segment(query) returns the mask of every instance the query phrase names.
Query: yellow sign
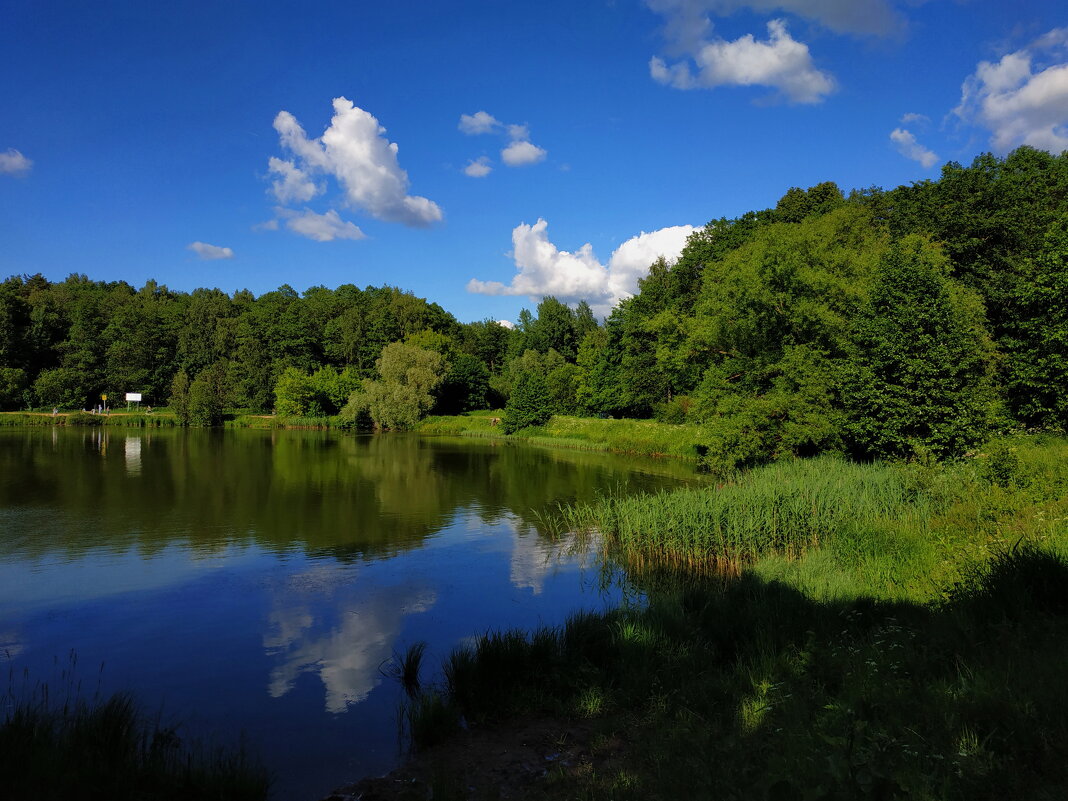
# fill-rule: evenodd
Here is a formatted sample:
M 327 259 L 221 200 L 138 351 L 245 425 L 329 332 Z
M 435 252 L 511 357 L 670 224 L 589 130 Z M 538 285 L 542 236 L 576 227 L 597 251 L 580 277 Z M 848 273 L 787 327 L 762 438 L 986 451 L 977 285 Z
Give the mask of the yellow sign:
M 107 395 L 105 394 L 103 394 L 100 396 L 103 401 L 106 401 L 107 399 Z

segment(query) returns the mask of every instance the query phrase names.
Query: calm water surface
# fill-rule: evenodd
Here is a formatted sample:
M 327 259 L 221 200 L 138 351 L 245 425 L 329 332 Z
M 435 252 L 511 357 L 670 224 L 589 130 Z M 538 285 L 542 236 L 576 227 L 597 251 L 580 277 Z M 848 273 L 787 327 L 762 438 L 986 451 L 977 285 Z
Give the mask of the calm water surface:
M 0 429 L 0 681 L 55 681 L 74 655 L 85 694 L 131 688 L 148 709 L 180 723 L 183 734 L 235 744 L 242 735 L 274 772 L 276 799 L 316 799 L 343 782 L 387 771 L 399 761 L 396 725 L 400 688 L 379 670 L 394 653 L 421 639 L 429 643 L 427 665 L 435 665 L 455 645 L 486 629 L 558 623 L 578 608 L 601 608 L 618 603 L 618 590 L 602 589 L 598 567 L 561 551 L 537 531 L 537 513 L 621 487 L 636 493 L 695 481 L 687 465 L 481 442 L 401 436 L 355 437 L 316 432 L 207 431 L 92 429 Z

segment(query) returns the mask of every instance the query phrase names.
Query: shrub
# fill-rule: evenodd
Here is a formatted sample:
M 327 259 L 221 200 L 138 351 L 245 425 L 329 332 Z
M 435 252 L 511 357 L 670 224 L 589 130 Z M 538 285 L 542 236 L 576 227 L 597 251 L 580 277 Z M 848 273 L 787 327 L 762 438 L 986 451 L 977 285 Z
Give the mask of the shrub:
M 553 415 L 552 401 L 544 379 L 539 373 L 522 373 L 519 378 L 505 408 L 502 420 L 502 429 L 506 435 L 530 426 L 544 425 Z

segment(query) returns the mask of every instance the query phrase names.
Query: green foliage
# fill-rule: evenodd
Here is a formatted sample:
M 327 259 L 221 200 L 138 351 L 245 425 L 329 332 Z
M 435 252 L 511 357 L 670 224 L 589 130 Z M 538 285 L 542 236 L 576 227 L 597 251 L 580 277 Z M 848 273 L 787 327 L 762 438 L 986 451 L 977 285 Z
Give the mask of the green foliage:
M 1011 335 L 1011 356 L 1007 359 L 1008 391 L 1015 415 L 1027 426 L 1068 429 L 1068 305 L 1065 301 L 1068 296 L 1068 214 L 1055 221 L 1046 233 L 1041 251 L 1034 262 L 1031 278 L 1015 287 L 1015 300 L 1020 312 Z
M 24 397 L 28 384 L 26 373 L 22 368 L 8 367 L 0 367 L 0 410 L 15 410 L 24 404 Z
M 412 428 L 430 411 L 436 400 L 434 394 L 444 380 L 448 364 L 439 353 L 398 342 L 386 346 L 376 364 L 381 380 L 364 380 L 362 388 L 352 393 L 340 416 L 356 426 L 364 415 L 368 416 L 376 428 L 388 430 L 406 430 Z
M 228 401 L 228 391 L 226 383 L 227 370 L 225 363 L 219 362 L 199 372 L 190 385 L 188 395 L 188 419 L 190 425 L 201 426 L 217 426 L 222 424 L 224 411 Z
M 539 426 L 549 421 L 553 414 L 552 400 L 544 378 L 537 372 L 524 372 L 519 377 L 505 408 L 501 426 L 503 433 L 511 434 L 530 426 Z
M 188 375 L 184 370 L 180 370 L 174 377 L 171 384 L 168 405 L 180 425 L 184 426 L 190 423 L 190 380 Z
M 70 367 L 62 367 L 42 371 L 33 383 L 33 392 L 41 406 L 57 406 L 63 408 L 84 408 L 90 394 L 85 375 L 81 370 Z
M 275 385 L 274 392 L 276 400 L 274 408 L 276 414 L 283 416 L 296 416 L 306 414 L 316 395 L 316 390 L 311 377 L 302 371 L 294 367 L 288 367 L 283 372 Z
M 994 355 L 980 298 L 948 277 L 948 263 L 938 248 L 915 234 L 895 245 L 880 266 L 869 304 L 864 309 L 858 327 L 857 352 L 845 381 L 844 400 L 849 419 L 847 426 L 852 446 L 861 453 L 882 456 L 908 456 L 927 450 L 939 456 L 956 456 L 987 438 L 995 410 Z
M 487 399 L 490 388 L 490 376 L 486 365 L 473 356 L 463 353 L 458 353 L 452 358 L 448 371 L 438 392 L 438 399 L 434 413 L 445 414 L 459 414 L 469 411 L 487 408 Z

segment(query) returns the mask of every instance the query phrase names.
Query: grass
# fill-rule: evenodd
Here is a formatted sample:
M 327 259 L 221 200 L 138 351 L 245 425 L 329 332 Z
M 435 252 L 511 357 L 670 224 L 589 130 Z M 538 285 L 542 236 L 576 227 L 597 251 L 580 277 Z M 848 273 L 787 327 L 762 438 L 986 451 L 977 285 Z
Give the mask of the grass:
M 299 429 L 316 430 L 339 429 L 346 427 L 337 416 L 315 417 L 305 417 L 299 416 L 283 417 L 272 415 L 263 415 L 240 413 L 232 415 L 223 422 L 225 428 L 280 429 Z
M 131 696 L 124 693 L 88 700 L 82 699 L 72 681 L 65 681 L 62 691 L 54 696 L 46 683 L 16 691 L 12 676 L 0 719 L 0 796 L 11 801 L 65 801 L 72 798 L 102 801 L 261 801 L 267 797 L 270 782 L 266 770 L 242 749 L 222 749 L 187 743 L 179 737 L 177 729 L 145 715 Z
M 854 532 L 896 522 L 907 523 L 923 532 L 935 500 L 931 491 L 914 488 L 903 471 L 885 464 L 859 465 L 832 457 L 781 463 L 745 474 L 738 482 L 717 487 L 678 490 L 643 496 L 609 496 L 592 505 L 563 507 L 559 526 L 567 530 L 599 531 L 632 562 L 657 561 L 698 570 L 737 569 L 764 556 L 776 555 L 792 559 L 823 545 L 852 536 Z
M 154 412 L 150 414 L 142 412 L 113 412 L 108 415 L 97 415 L 82 411 L 62 412 L 54 416 L 50 412 L 0 412 L 0 426 L 15 426 L 50 427 L 54 426 L 79 427 L 107 426 L 112 427 L 173 427 L 178 424 L 173 416 L 165 412 Z
M 643 420 L 584 418 L 556 415 L 546 425 L 524 429 L 512 435 L 505 435 L 494 421 L 500 419 L 501 411 L 483 411 L 448 417 L 429 417 L 422 421 L 416 431 L 423 434 L 444 434 L 471 437 L 504 438 L 541 446 L 559 447 L 645 456 L 665 456 L 692 461 L 697 461 L 702 436 L 699 426 L 669 424 Z
M 967 460 L 953 465 L 859 465 L 828 458 L 763 467 L 717 489 L 685 490 L 633 499 L 613 498 L 563 511 L 567 525 L 599 530 L 611 556 L 630 563 L 629 576 L 644 600 L 607 613 L 578 615 L 562 627 L 486 633 L 446 658 L 438 704 L 456 709 L 452 718 L 436 717 L 435 739 L 451 719 L 477 725 L 532 714 L 594 720 L 605 736 L 623 741 L 624 757 L 603 769 L 555 776 L 544 791 L 560 798 L 895 799 L 1057 799 L 1068 796 L 1068 598 L 1068 440 L 1029 437 L 997 441 Z
M 603 729 L 627 741 L 627 783 L 597 772 L 558 779 L 552 795 L 564 798 L 874 798 L 959 799 L 1065 798 L 1068 793 L 1068 687 L 1061 672 L 1068 655 L 1068 562 L 1044 550 L 1027 548 L 990 565 L 966 583 L 945 588 L 949 601 L 925 604 L 858 599 L 840 603 L 816 602 L 784 584 L 749 575 L 700 578 L 665 574 L 647 579 L 648 605 L 574 618 L 562 627 L 530 632 L 495 632 L 452 654 L 445 667 L 448 695 L 437 698 L 435 736 L 441 738 L 441 709 L 452 705 L 474 725 L 528 713 L 598 719 Z M 1004 613 L 990 616 L 991 604 Z

